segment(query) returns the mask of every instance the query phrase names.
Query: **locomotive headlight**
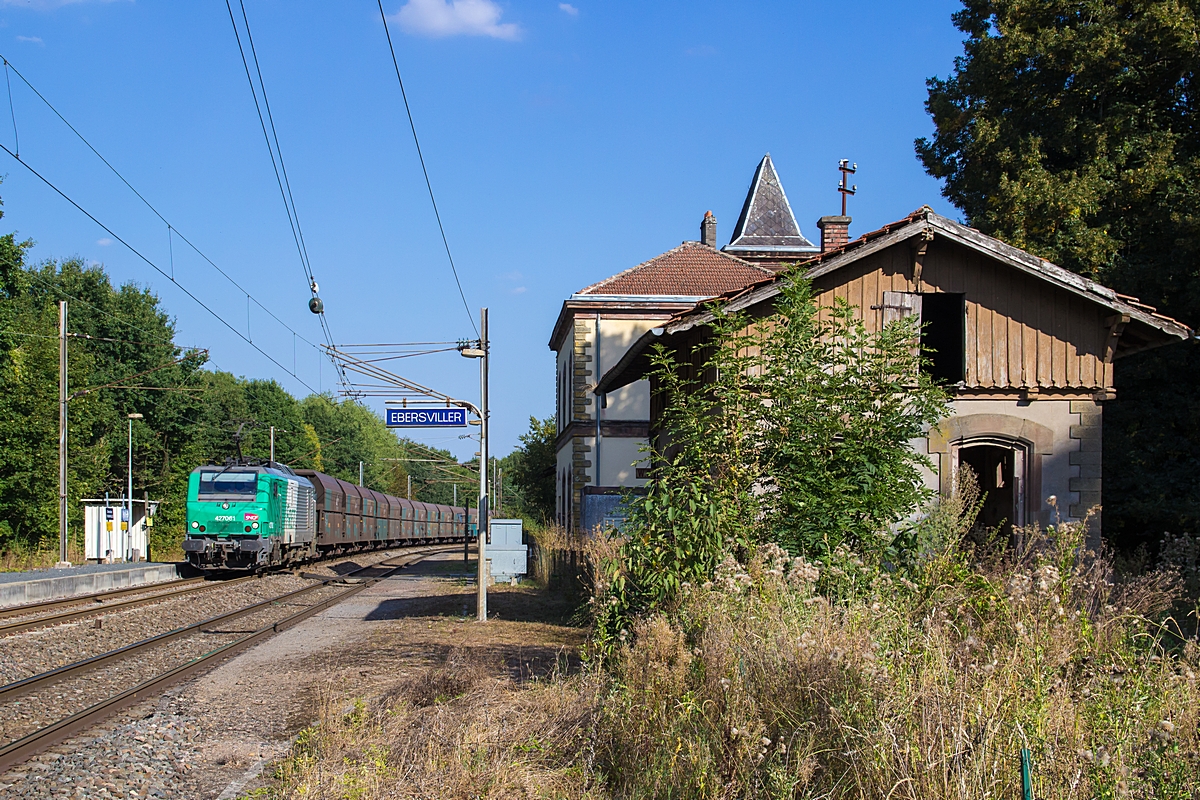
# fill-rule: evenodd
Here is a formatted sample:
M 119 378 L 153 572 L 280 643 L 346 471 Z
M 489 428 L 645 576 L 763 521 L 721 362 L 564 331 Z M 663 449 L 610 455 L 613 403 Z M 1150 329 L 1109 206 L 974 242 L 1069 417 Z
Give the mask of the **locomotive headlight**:
M 198 521 L 193 521 L 191 522 L 191 526 L 194 530 L 195 529 L 199 527 L 199 525 Z
M 223 508 L 221 509 L 229 509 L 230 506 L 228 502 L 223 502 L 221 507 Z
M 259 527 L 259 523 L 257 522 L 253 522 L 251 527 L 254 529 L 258 529 Z

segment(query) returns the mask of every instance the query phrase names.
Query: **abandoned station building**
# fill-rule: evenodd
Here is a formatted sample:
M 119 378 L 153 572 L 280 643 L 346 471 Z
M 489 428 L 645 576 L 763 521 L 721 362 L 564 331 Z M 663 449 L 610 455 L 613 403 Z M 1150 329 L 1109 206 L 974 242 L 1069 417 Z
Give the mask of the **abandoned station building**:
M 713 298 L 758 320 L 771 317 L 781 284 L 780 267 L 797 262 L 826 308 L 839 296 L 854 307 L 870 331 L 894 319 L 915 314 L 922 322 L 922 344 L 934 349 L 929 370 L 952 391 L 952 413 L 912 446 L 931 457 L 928 486 L 950 494 L 960 464 L 971 465 L 988 497 L 979 522 L 986 526 L 1080 519 L 1101 502 L 1102 403 L 1113 398 L 1113 361 L 1119 357 L 1191 338 L 1190 328 L 1137 301 L 924 208 L 849 242 L 847 216 L 821 218 L 822 246 L 817 249 L 802 236 L 768 156 L 760 164 L 730 245 L 718 252 L 706 215 L 700 243 L 689 243 L 580 292 L 565 302 L 550 345 L 559 355 L 559 516 L 565 526 L 592 529 L 613 512 L 612 494 L 644 482 L 631 466 L 654 429 L 649 376 L 649 345 L 661 342 L 686 367 L 706 344 Z

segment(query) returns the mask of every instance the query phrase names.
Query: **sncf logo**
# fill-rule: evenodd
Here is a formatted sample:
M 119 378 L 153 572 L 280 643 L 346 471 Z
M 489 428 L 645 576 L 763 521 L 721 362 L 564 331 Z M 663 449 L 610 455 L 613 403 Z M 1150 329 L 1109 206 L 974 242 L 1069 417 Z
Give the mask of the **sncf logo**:
M 244 521 L 258 521 L 259 517 L 257 514 L 248 512 L 244 514 Z

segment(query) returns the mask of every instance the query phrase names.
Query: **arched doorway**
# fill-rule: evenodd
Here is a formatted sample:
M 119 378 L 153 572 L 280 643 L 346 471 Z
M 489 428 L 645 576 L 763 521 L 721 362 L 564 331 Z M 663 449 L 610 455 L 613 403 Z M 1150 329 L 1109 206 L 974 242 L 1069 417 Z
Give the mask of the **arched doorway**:
M 1029 484 L 1027 466 L 1030 460 L 1028 443 L 1003 437 L 975 437 L 957 442 L 954 451 L 954 467 L 956 476 L 962 466 L 970 467 L 977 479 L 982 499 L 982 506 L 974 527 L 978 531 L 998 529 L 1001 534 L 1011 536 L 1014 526 L 1026 525 L 1026 488 Z

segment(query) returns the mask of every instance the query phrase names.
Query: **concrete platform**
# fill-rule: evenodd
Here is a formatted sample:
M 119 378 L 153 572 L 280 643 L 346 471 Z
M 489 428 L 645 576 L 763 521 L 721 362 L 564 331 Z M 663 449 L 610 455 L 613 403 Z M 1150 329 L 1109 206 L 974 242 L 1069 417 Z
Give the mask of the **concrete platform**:
M 144 563 L 140 564 L 118 563 L 114 564 L 89 564 L 58 569 L 0 573 L 0 607 L 24 604 L 145 584 L 154 584 L 179 579 L 179 563 Z

